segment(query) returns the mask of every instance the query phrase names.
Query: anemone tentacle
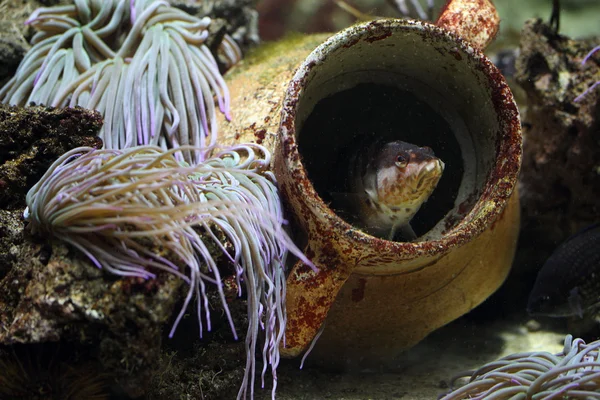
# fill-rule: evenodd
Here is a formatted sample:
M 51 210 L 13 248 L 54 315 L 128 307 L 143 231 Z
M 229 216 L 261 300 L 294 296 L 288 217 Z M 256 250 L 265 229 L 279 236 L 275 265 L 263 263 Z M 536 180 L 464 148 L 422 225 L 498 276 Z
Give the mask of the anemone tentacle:
M 573 339 L 572 335 L 567 335 L 564 342 L 564 350 L 558 354 L 553 354 L 546 352 L 533 352 L 513 354 L 487 364 L 475 371 L 469 371 L 461 374 L 453 379 L 451 383 L 467 377 L 468 382 L 462 386 L 439 398 L 442 400 L 481 399 L 532 399 L 547 400 L 559 398 L 567 398 L 596 399 L 600 398 L 600 340 L 587 344 L 581 339 Z
M 205 45 L 211 19 L 192 16 L 162 0 L 109 0 L 103 1 L 77 0 L 70 5 L 37 9 L 27 21 L 37 32 L 32 39 L 32 47 L 22 61 L 15 75 L 0 91 L 0 100 L 4 103 L 23 106 L 32 103 L 60 107 L 76 105 L 100 111 L 106 121 L 99 134 L 106 148 L 118 149 L 149 144 L 170 148 L 188 144 L 197 147 L 208 147 L 216 144 L 217 128 L 215 97 L 220 111 L 230 119 L 229 93 L 214 57 Z M 219 47 L 228 65 L 240 59 L 241 54 L 234 41 L 227 35 Z M 191 163 L 199 163 L 209 155 L 205 151 L 177 153 L 177 157 Z
M 591 85 L 582 93 L 575 98 L 574 101 L 577 102 L 581 101 L 586 95 L 592 91 L 598 86 L 600 85 L 600 80 L 598 80 Z M 586 64 L 589 59 L 597 52 L 600 51 L 600 45 L 598 45 L 588 52 L 588 53 L 584 58 L 581 63 L 582 66 Z
M 215 156 L 196 166 L 189 166 L 178 161 L 177 153 L 195 154 L 206 149 L 188 146 L 177 149 L 165 150 L 155 146 L 141 146 L 123 150 L 80 148 L 69 151 L 57 160 L 27 194 L 27 209 L 25 215 L 33 230 L 45 232 L 70 244 L 81 251 L 97 266 L 117 275 L 151 279 L 161 270 L 182 278 L 189 286 L 183 305 L 170 332 L 171 337 L 193 298 L 198 300 L 197 311 L 200 334 L 204 331 L 202 314 L 210 331 L 210 313 L 206 288 L 208 284 L 215 286 L 235 337 L 234 322 L 227 306 L 220 272 L 206 243 L 214 242 L 233 266 L 238 287 L 244 287 L 247 296 L 249 323 L 246 339 L 247 356 L 245 374 L 238 398 L 252 397 L 256 368 L 254 357 L 260 330 L 264 332 L 262 381 L 270 364 L 273 378 L 273 397 L 276 384 L 276 370 L 279 360 L 279 346 L 282 340 L 286 321 L 285 304 L 285 276 L 284 265 L 287 253 L 291 251 L 308 265 L 312 265 L 294 244 L 281 226 L 285 223 L 276 187 L 266 171 L 270 158 L 269 151 L 258 145 L 242 145 L 215 151 Z M 222 232 L 234 248 L 228 252 L 217 237 L 216 230 Z

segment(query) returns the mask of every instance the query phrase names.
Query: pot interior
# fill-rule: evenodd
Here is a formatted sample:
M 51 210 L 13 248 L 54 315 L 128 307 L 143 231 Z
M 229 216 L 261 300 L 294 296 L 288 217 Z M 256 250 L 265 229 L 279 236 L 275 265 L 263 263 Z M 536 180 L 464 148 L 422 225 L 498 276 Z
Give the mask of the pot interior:
M 354 220 L 343 204 L 349 195 L 347 179 L 350 172 L 352 155 L 373 140 L 401 140 L 421 146 L 429 146 L 445 164 L 444 174 L 433 194 L 413 219 L 411 225 L 421 240 L 436 240 L 465 220 L 483 192 L 489 175 L 496 161 L 496 143 L 501 131 L 498 114 L 492 101 L 492 91 L 486 71 L 490 63 L 472 50 L 468 45 L 435 26 L 402 20 L 387 20 L 371 29 L 350 28 L 332 37 L 307 60 L 307 70 L 296 107 L 295 131 L 300 153 L 309 178 L 320 197 L 341 217 L 352 224 Z

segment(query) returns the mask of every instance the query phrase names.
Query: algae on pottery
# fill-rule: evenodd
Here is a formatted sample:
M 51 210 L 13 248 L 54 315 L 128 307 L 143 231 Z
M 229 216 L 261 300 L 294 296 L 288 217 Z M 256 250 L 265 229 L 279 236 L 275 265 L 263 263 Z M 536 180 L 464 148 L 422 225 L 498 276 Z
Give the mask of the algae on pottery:
M 317 46 L 328 38 L 330 34 L 305 35 L 297 34 L 291 34 L 279 42 L 264 44 L 250 52 L 242 61 L 225 76 L 230 92 L 230 98 L 232 113 L 231 121 L 227 120 L 223 114 L 217 114 L 217 119 L 220 129 L 218 142 L 224 145 L 239 143 L 257 142 L 274 152 L 282 103 L 288 85 L 296 69 L 303 59 Z
M 315 49 L 304 61 L 292 78 L 294 62 L 291 52 L 267 56 L 255 64 L 243 67 L 229 78 L 233 108 L 250 110 L 234 116 L 235 126 L 222 124 L 225 138 L 247 140 L 249 134 L 275 151 L 275 174 L 306 253 L 319 268 L 318 274 L 298 262 L 288 276 L 286 345 L 281 354 L 294 357 L 306 350 L 326 319 L 325 328 L 312 357 L 341 364 L 362 359 L 385 360 L 423 339 L 427 334 L 472 309 L 490 295 L 504 280 L 512 264 L 519 224 L 519 212 L 515 186 L 521 159 L 520 121 L 512 95 L 501 74 L 486 57 L 465 40 L 435 25 L 409 20 L 378 20 L 354 26 L 337 34 Z M 371 129 L 386 140 L 403 140 L 431 147 L 446 164 L 445 174 L 431 199 L 416 216 L 417 242 L 395 242 L 367 235 L 343 219 L 343 212 L 331 209 L 331 194 L 343 170 L 340 157 Z M 304 43 L 312 43 L 320 37 L 308 36 L 298 41 L 295 57 L 307 52 Z M 285 99 L 279 89 L 291 78 Z M 279 139 L 273 135 L 279 122 Z

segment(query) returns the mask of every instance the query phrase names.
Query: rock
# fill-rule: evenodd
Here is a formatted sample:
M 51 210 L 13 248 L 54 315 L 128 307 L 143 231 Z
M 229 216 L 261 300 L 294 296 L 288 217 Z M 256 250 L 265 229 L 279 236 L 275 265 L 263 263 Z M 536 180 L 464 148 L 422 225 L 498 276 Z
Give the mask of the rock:
M 23 244 L 17 247 L 13 261 L 0 282 L 0 344 L 7 345 L 19 343 L 27 344 L 62 341 L 67 342 L 76 349 L 92 345 L 103 367 L 116 376 L 127 393 L 134 396 L 142 394 L 159 356 L 162 325 L 168 321 L 179 297 L 179 289 L 184 283 L 172 274 L 162 273 L 155 279 L 146 281 L 135 278 L 118 278 L 94 267 L 85 257 L 61 244 L 38 242 L 29 238 Z
M 89 146 L 98 148 L 102 147 L 102 141 L 95 136 L 102 124 L 102 119 L 99 113 L 81 108 L 67 108 L 63 109 L 39 106 L 33 107 L 13 107 L 0 104 L 0 209 L 16 209 L 25 207 L 25 196 L 30 187 L 34 185 L 42 176 L 53 161 L 68 150 L 80 146 Z
M 14 72 L 18 66 L 21 60 L 30 47 L 23 35 L 22 29 L 13 21 L 1 20 L 0 25 L 0 82 Z
M 522 33 L 520 56 L 517 60 L 516 79 L 527 94 L 526 111 L 523 116 L 524 152 L 520 183 L 523 235 L 536 238 L 538 251 L 541 243 L 546 242 L 553 246 L 583 227 L 597 221 L 600 211 L 600 117 L 600 90 L 589 92 L 579 103 L 573 100 L 600 78 L 600 66 L 597 55 L 582 66 L 581 61 L 594 45 L 594 41 L 576 41 L 555 33 L 548 25 L 538 20 L 532 20 L 526 23 Z

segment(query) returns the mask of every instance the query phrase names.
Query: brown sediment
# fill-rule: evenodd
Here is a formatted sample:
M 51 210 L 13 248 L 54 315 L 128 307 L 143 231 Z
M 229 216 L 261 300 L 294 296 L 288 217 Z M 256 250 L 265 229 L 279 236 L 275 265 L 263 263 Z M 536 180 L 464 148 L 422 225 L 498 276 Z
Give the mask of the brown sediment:
M 258 144 L 262 144 L 265 139 L 267 133 L 266 129 L 260 129 L 255 132 L 256 142 Z
M 365 287 L 367 283 L 368 282 L 364 279 L 359 279 L 359 285 L 355 288 L 352 289 L 352 300 L 356 302 L 357 302 L 361 301 L 364 297 L 365 293 Z

